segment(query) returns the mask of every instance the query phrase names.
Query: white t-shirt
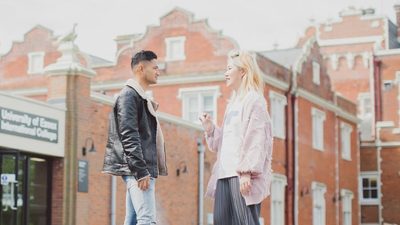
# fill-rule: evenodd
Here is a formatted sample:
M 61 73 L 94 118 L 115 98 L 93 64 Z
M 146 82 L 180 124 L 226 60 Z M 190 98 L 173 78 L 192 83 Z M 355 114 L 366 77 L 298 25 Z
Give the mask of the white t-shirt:
M 231 177 L 238 176 L 236 171 L 239 161 L 239 146 L 241 142 L 240 128 L 241 124 L 241 116 L 243 104 L 243 101 L 237 100 L 230 103 L 228 106 L 225 116 L 222 141 L 222 145 L 220 151 L 220 162 L 218 175 L 218 179 L 226 178 Z

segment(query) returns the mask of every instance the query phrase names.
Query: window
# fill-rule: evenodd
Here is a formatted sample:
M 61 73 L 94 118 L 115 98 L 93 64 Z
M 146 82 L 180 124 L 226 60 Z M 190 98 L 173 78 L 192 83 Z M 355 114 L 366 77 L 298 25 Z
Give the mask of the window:
M 319 150 L 323 151 L 324 145 L 324 130 L 325 112 L 322 111 L 315 108 L 312 108 L 312 144 L 313 148 Z
M 383 91 L 390 91 L 392 89 L 393 85 L 393 81 L 389 80 L 385 80 L 384 82 L 383 80 Z
M 272 120 L 273 129 L 273 133 L 274 137 L 276 137 L 284 139 L 285 137 L 285 125 L 286 127 L 285 120 L 285 106 L 287 105 L 287 101 L 285 96 L 272 91 L 269 92 L 270 102 L 270 108 Z
M 273 174 L 272 182 L 271 187 L 271 224 L 278 225 L 284 225 L 285 223 L 284 217 L 285 213 L 285 187 L 287 184 L 287 180 L 285 176 L 277 174 Z
M 351 160 L 351 138 L 352 128 L 349 124 L 342 122 L 340 126 L 341 134 L 340 132 L 341 138 L 341 150 L 342 158 L 347 160 Z
M 360 93 L 358 96 L 358 117 L 362 120 L 360 124 L 361 138 L 361 140 L 372 140 L 373 138 L 373 123 L 372 119 L 373 113 L 371 94 L 369 93 Z
M 214 224 L 213 221 L 213 213 L 208 213 L 207 216 L 207 225 L 213 225 Z
M 325 225 L 326 221 L 325 219 L 326 215 L 326 210 L 324 194 L 326 193 L 326 188 L 325 184 L 317 182 L 312 182 L 313 206 L 313 225 Z
M 212 86 L 210 87 L 187 88 L 183 88 L 179 90 L 179 95 L 178 97 L 182 99 L 182 111 L 183 118 L 190 121 L 195 123 L 199 123 L 199 115 L 204 112 L 209 113 L 214 121 L 216 121 L 217 111 L 217 97 L 220 95 L 218 86 Z
M 342 206 L 342 211 L 343 221 L 343 225 L 352 225 L 352 205 L 353 193 L 349 190 L 343 189 L 341 190 Z
M 360 194 L 361 200 L 361 204 L 368 205 L 368 204 L 372 205 L 379 204 L 379 198 L 378 193 L 379 195 L 378 176 L 378 172 L 361 172 L 361 182 L 360 186 L 361 190 L 361 196 Z
M 314 83 L 318 85 L 320 84 L 320 66 L 317 62 L 313 61 L 312 63 L 312 67 L 313 83 Z
M 178 37 L 170 37 L 165 39 L 166 47 L 166 61 L 173 61 L 184 60 L 185 58 L 185 42 L 186 38 L 184 36 L 180 36 Z
M 359 117 L 363 119 L 366 118 L 371 118 L 372 114 L 372 102 L 370 93 L 360 93 L 358 97 L 358 111 Z
M 44 52 L 32 52 L 28 54 L 28 74 L 38 74 L 43 72 L 44 62 Z

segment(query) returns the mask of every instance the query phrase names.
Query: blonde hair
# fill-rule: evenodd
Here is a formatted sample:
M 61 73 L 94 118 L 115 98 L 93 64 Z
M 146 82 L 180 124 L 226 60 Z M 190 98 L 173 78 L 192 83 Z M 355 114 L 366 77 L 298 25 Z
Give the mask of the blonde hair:
M 231 100 L 235 99 L 236 97 L 243 98 L 248 92 L 253 90 L 257 92 L 262 95 L 264 90 L 264 84 L 261 72 L 256 61 L 254 54 L 247 51 L 241 50 L 233 50 L 228 53 L 228 62 L 240 69 L 244 71 L 245 75 L 243 76 L 241 84 L 237 92 L 233 93 Z

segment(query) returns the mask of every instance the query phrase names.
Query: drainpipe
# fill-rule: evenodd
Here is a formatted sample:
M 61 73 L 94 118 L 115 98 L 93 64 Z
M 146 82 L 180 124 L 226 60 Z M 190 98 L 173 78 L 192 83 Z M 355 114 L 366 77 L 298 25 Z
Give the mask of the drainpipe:
M 116 194 L 117 180 L 116 176 L 111 176 L 111 213 L 110 218 L 111 216 L 111 225 L 116 225 Z
M 337 114 L 335 112 L 335 120 L 334 118 L 335 124 L 335 128 L 334 126 L 335 132 L 335 152 L 336 156 L 335 169 L 335 197 L 334 195 L 336 210 L 336 224 L 339 225 L 340 223 L 340 216 L 339 218 L 340 212 L 340 203 L 339 199 L 341 199 L 340 196 L 340 175 L 339 177 L 340 171 L 340 162 L 341 154 L 339 154 L 340 148 L 339 138 L 341 133 L 341 126 L 340 121 L 338 118 Z M 335 105 L 337 105 L 337 98 L 336 93 L 334 97 Z M 351 150 L 351 146 L 350 144 L 350 148 Z
M 291 103 L 293 123 L 292 126 L 292 150 L 293 148 L 292 168 L 293 184 L 293 191 L 292 195 L 294 204 L 293 205 L 293 225 L 298 225 L 298 185 L 299 187 L 298 178 L 298 145 L 297 141 L 298 133 L 298 101 L 297 94 L 298 96 L 297 89 L 297 74 L 296 69 L 291 68 L 292 74 L 292 78 L 290 87 Z
M 374 96 L 375 106 L 374 111 L 375 109 L 375 121 L 381 121 L 382 119 L 382 110 L 381 103 L 382 105 L 381 88 L 381 62 L 380 60 L 375 58 L 373 61 L 374 65 L 374 74 L 373 72 L 374 78 L 374 91 L 375 95 Z
M 203 203 L 204 191 L 203 187 L 204 181 L 204 156 L 205 148 L 204 146 L 201 138 L 198 138 L 197 142 L 198 152 L 198 168 L 199 172 L 198 183 L 198 209 L 198 225 L 203 225 Z
M 285 148 L 286 154 L 285 158 L 286 164 L 286 175 L 288 183 L 285 196 L 287 196 L 285 199 L 285 216 L 286 214 L 285 224 L 289 225 L 295 223 L 294 218 L 295 213 L 294 208 L 294 201 L 295 197 L 294 190 L 295 190 L 294 185 L 294 174 L 293 176 L 294 170 L 294 151 L 293 153 L 295 137 L 294 128 L 294 104 L 293 104 L 296 100 L 296 96 L 291 94 L 292 88 L 292 82 L 291 82 L 287 92 L 285 94 L 287 100 L 286 115 L 286 124 L 285 122 L 286 131 Z
M 377 156 L 377 162 L 378 180 L 379 181 L 378 188 L 378 193 L 379 207 L 378 212 L 379 224 L 382 224 L 383 221 L 382 216 L 382 202 L 381 198 L 382 194 L 381 190 L 382 186 L 381 173 L 381 149 L 382 149 L 380 137 L 380 133 L 381 127 L 376 124 L 376 132 L 375 137 L 376 135 Z

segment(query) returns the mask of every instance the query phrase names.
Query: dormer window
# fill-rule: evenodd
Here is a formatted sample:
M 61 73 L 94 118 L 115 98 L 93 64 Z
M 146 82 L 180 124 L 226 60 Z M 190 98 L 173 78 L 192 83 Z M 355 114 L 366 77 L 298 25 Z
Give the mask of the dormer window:
M 320 66 L 317 62 L 313 61 L 312 63 L 312 67 L 313 83 L 317 84 L 318 86 L 320 83 Z
M 179 36 L 177 37 L 170 37 L 165 39 L 166 47 L 166 56 L 165 61 L 176 61 L 185 60 L 185 43 L 186 37 L 184 36 Z
M 32 52 L 28 54 L 28 74 L 39 74 L 43 72 L 44 64 L 44 57 L 45 53 L 43 52 Z

